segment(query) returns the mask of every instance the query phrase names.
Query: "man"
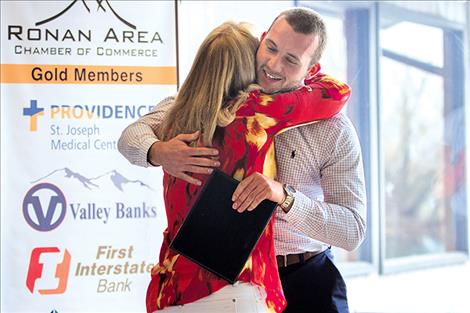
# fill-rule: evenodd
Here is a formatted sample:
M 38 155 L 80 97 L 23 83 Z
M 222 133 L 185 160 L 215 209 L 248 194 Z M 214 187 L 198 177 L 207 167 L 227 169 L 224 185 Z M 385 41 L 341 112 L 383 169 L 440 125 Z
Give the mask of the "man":
M 281 280 L 288 305 L 285 312 L 348 312 L 345 283 L 332 261 L 330 246 L 338 246 L 351 252 L 363 241 L 365 230 L 365 190 L 360 146 L 354 128 L 346 116 L 340 114 L 332 118 L 290 130 L 276 137 L 275 149 L 277 164 L 277 182 L 257 173 L 244 179 L 233 194 L 234 206 L 239 212 L 253 209 L 263 199 L 274 194 L 281 200 L 275 216 L 275 246 Z M 326 42 L 325 26 L 320 16 L 309 9 L 297 8 L 281 13 L 262 37 L 256 56 L 258 84 L 267 92 L 289 91 L 300 87 L 311 69 L 317 66 Z M 201 184 L 190 173 L 210 173 L 213 167 L 218 167 L 217 150 L 201 147 L 190 147 L 186 144 L 198 139 L 199 133 L 181 134 L 166 142 L 158 141 L 155 134 L 166 110 L 172 103 L 172 98 L 168 98 L 158 105 L 155 111 L 143 117 L 125 129 L 118 143 L 119 150 L 130 162 L 141 166 L 160 165 L 170 174 L 194 184 Z

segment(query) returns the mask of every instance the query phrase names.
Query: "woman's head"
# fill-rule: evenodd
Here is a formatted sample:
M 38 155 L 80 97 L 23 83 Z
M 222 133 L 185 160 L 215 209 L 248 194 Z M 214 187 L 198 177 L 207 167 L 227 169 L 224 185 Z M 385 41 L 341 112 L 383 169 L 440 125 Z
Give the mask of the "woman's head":
M 255 55 L 259 42 L 250 32 L 246 24 L 238 24 L 231 22 L 226 22 L 213 30 L 206 38 L 200 46 L 189 75 L 195 78 L 198 78 L 214 87 L 223 88 L 225 99 L 230 99 L 235 97 L 240 90 L 244 89 L 255 80 Z
M 190 71 L 178 94 L 175 105 L 168 113 L 164 122 L 161 135 L 164 140 L 172 138 L 177 134 L 191 132 L 201 129 L 202 124 L 204 128 L 204 142 L 209 145 L 217 124 L 224 126 L 229 123 L 235 109 L 230 101 L 237 96 L 240 91 L 245 89 L 255 81 L 255 56 L 259 41 L 250 33 L 246 24 L 238 24 L 231 22 L 226 22 L 216 28 L 205 38 L 198 51 Z

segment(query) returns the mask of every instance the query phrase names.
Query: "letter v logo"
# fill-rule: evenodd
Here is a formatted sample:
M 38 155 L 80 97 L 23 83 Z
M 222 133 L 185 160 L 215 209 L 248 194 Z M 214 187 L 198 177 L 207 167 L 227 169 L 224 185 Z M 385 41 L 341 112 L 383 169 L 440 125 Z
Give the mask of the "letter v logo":
M 25 196 L 23 202 L 23 214 L 27 223 L 33 228 L 39 231 L 50 231 L 58 227 L 65 218 L 66 210 L 66 200 L 62 191 L 55 185 L 48 183 L 41 183 L 32 187 Z

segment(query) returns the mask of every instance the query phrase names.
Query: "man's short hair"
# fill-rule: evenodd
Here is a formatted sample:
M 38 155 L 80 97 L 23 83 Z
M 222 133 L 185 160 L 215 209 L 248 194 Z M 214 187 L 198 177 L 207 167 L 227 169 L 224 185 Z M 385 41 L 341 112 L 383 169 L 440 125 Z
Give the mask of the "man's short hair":
M 310 9 L 306 8 L 293 8 L 282 12 L 279 15 L 274 21 L 273 24 L 279 17 L 285 17 L 288 24 L 292 27 L 295 32 L 300 33 L 307 35 L 313 34 L 318 37 L 318 46 L 315 51 L 312 57 L 311 65 L 318 63 L 322 55 L 326 45 L 327 39 L 326 25 L 325 24 L 322 17 L 316 12 Z

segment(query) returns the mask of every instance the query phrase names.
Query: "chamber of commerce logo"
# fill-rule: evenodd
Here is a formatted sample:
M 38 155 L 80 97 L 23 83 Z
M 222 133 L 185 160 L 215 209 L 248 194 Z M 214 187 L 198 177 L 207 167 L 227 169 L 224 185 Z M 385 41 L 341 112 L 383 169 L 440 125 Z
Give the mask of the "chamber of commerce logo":
M 96 2 L 98 6 L 96 10 L 96 11 L 100 11 L 100 10 L 107 13 L 106 8 L 103 4 L 104 3 L 106 4 L 108 8 L 114 15 L 117 18 L 123 23 L 129 27 L 136 30 L 136 26 L 122 18 L 113 8 L 110 4 L 108 0 L 96 0 Z M 35 23 L 36 26 L 41 26 L 39 25 L 45 24 L 51 21 L 56 19 L 61 16 L 74 6 L 76 4 L 81 2 L 88 12 L 91 13 L 91 11 L 87 4 L 85 0 L 77 1 L 79 0 L 73 0 L 67 7 L 57 14 L 53 16 L 43 20 Z
M 30 118 L 30 131 L 37 131 L 37 120 L 39 116 L 43 116 L 44 114 L 44 108 L 38 107 L 37 102 L 37 100 L 30 100 L 30 106 L 25 108 L 23 108 L 23 116 L 29 116 Z
M 43 278 L 43 270 L 45 264 L 40 262 L 41 255 L 51 253 L 55 254 L 62 252 L 56 247 L 40 247 L 32 250 L 26 282 L 27 287 L 31 293 L 34 293 L 36 283 L 38 279 Z M 55 265 L 55 277 L 58 281 L 58 285 L 54 288 L 42 289 L 38 289 L 37 292 L 42 295 L 53 294 L 61 294 L 65 292 L 67 285 L 70 267 L 71 256 L 67 249 L 64 249 L 62 262 Z M 46 266 L 51 266 L 51 264 L 47 264 Z
M 45 14 L 31 20 L 17 21 L 13 19 L 12 23 L 2 27 L 2 34 L 8 42 L 7 48 L 13 56 L 21 55 L 50 56 L 78 56 L 82 57 L 95 56 L 105 57 L 110 56 L 125 58 L 124 63 L 128 63 L 129 58 L 158 58 L 173 55 L 172 51 L 174 44 L 174 36 L 170 30 L 168 39 L 172 42 L 166 42 L 155 24 L 146 27 L 131 22 L 141 17 L 151 20 L 156 15 L 152 6 L 161 5 L 160 1 L 149 2 L 98 0 L 63 0 L 54 2 L 54 8 L 52 12 L 48 8 Z M 115 70 L 107 66 L 101 70 L 96 67 L 86 66 L 64 66 L 65 70 L 57 72 L 57 67 L 52 71 L 47 70 L 42 74 L 42 66 L 38 65 L 32 73 L 32 80 L 57 81 L 116 81 L 141 82 L 143 73 L 136 71 Z M 165 5 L 171 14 L 172 2 L 167 0 Z M 104 79 L 119 76 L 119 80 Z M 9 9 L 7 5 L 7 10 L 15 10 L 16 6 Z M 92 45 L 82 45 L 88 42 Z M 159 27 L 168 27 L 164 25 Z
M 66 200 L 62 191 L 55 185 L 48 183 L 41 183 L 32 187 L 26 194 L 23 201 L 23 210 L 24 218 L 31 227 L 39 231 L 49 231 L 58 227 L 64 219 L 66 212 Z

